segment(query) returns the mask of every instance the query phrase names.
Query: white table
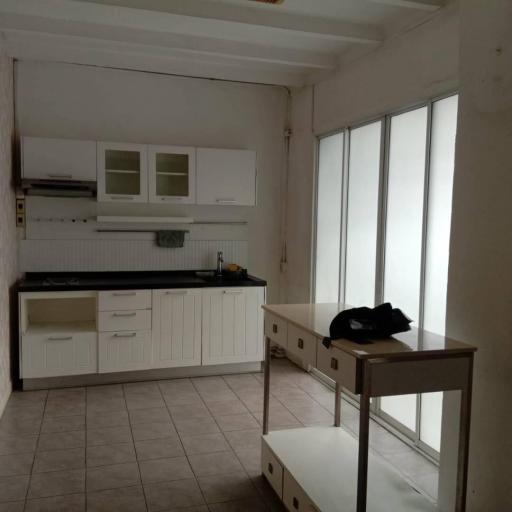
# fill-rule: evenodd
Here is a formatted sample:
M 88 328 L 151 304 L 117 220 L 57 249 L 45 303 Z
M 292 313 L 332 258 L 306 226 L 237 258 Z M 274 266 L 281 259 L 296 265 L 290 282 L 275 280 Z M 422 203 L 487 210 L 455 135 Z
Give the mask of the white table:
M 376 340 L 366 344 L 360 344 L 344 339 L 334 340 L 328 349 L 322 343 L 322 339 L 329 334 L 329 324 L 336 314 L 347 308 L 342 304 L 325 304 L 264 305 L 266 346 L 265 361 L 262 471 L 278 493 L 281 484 L 281 497 L 289 509 L 328 512 L 360 512 L 371 511 L 418 512 L 437 510 L 426 498 L 414 491 L 393 469 L 377 456 L 369 453 L 369 431 L 370 399 L 374 397 L 456 390 L 462 391 L 460 418 L 456 501 L 455 512 L 464 512 L 466 505 L 467 477 L 473 361 L 476 348 L 461 342 L 418 329 L 399 334 L 390 339 Z M 340 427 L 340 396 L 342 387 L 360 396 L 360 424 L 358 442 L 342 429 L 308 428 L 269 433 L 270 349 L 271 342 L 279 344 L 300 359 L 336 381 L 335 426 Z

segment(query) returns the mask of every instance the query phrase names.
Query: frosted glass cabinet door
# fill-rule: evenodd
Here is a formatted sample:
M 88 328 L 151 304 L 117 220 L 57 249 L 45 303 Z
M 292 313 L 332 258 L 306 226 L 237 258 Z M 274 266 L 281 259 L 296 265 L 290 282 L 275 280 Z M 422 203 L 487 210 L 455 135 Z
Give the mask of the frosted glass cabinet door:
M 148 202 L 147 145 L 120 143 L 109 143 L 101 142 L 97 144 L 98 174 L 98 202 Z
M 201 301 L 202 293 L 201 289 L 170 289 L 168 290 L 153 290 L 152 326 L 153 332 L 153 354 L 152 367 L 157 368 L 184 366 L 201 366 Z
M 149 201 L 155 203 L 195 203 L 196 150 L 192 147 L 166 146 L 148 146 L 149 176 Z

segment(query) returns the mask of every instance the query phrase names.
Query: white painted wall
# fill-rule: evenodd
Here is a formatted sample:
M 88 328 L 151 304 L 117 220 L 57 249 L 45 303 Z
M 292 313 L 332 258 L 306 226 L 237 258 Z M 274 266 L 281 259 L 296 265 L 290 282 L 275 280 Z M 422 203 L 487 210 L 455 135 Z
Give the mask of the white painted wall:
M 461 4 L 461 28 L 459 122 L 456 152 L 447 307 L 447 334 L 477 346 L 474 372 L 472 429 L 470 452 L 468 512 L 512 511 L 512 405 L 512 168 L 512 3 L 508 0 L 465 0 Z M 444 413 L 447 420 L 456 424 L 456 413 L 451 401 L 445 401 Z M 443 510 L 452 510 L 447 505 L 447 492 L 441 494 Z
M 15 281 L 17 274 L 17 239 L 15 223 L 15 197 L 12 182 L 12 158 L 13 114 L 13 86 L 12 59 L 5 57 L 0 47 L 0 417 L 11 391 L 10 354 L 10 326 L 9 288 Z
M 17 118 L 20 133 L 24 135 L 77 138 L 112 141 L 198 146 L 253 149 L 257 151 L 258 165 L 257 207 L 202 206 L 188 205 L 98 205 L 99 214 L 171 215 L 185 215 L 207 220 L 247 220 L 247 264 L 250 272 L 269 281 L 269 301 L 277 300 L 279 289 L 280 227 L 282 187 L 281 182 L 284 159 L 283 133 L 286 116 L 287 93 L 284 88 L 208 80 L 184 78 L 157 74 L 45 62 L 21 61 L 17 69 Z M 226 234 L 222 240 L 239 240 Z M 109 268 L 117 261 L 113 255 Z
M 315 134 L 319 135 L 355 123 L 455 90 L 458 83 L 458 11 L 456 4 L 440 12 L 425 24 L 391 39 L 380 48 L 361 59 L 346 66 L 333 77 L 314 86 L 314 101 L 311 100 L 311 87 L 305 88 L 294 92 L 292 106 L 293 129 L 291 163 L 288 190 L 288 207 L 287 250 L 289 263 L 286 279 L 286 297 L 288 302 L 309 302 L 310 296 L 312 224 L 310 216 L 313 208 Z

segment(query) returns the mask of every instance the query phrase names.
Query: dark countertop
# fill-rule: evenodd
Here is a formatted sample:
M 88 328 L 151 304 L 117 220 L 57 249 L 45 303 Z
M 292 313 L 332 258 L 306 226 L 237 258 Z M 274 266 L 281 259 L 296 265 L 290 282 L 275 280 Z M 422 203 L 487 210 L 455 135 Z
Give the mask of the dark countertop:
M 25 277 L 17 283 L 17 292 L 39 291 L 102 290 L 127 289 L 152 289 L 185 288 L 235 287 L 267 286 L 266 281 L 249 275 L 243 279 L 232 279 L 225 276 L 221 278 L 211 277 L 206 278 L 197 276 L 195 271 L 154 271 L 134 272 L 125 271 L 121 272 L 62 272 L 26 273 Z

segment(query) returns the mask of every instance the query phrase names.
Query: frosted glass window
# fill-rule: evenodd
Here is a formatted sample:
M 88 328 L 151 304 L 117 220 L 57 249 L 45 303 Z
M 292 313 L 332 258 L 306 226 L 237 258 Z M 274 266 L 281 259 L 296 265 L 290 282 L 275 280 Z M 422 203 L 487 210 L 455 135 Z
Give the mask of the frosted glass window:
M 344 141 L 342 132 L 321 139 L 319 145 L 317 198 L 315 278 L 315 302 L 339 302 L 339 272 L 341 224 L 342 196 L 343 149 Z
M 347 229 L 345 283 L 345 303 L 355 306 L 373 306 L 375 299 L 375 283 L 379 194 L 379 187 L 382 121 L 380 121 L 351 130 L 350 135 L 350 144 L 348 182 Z
M 386 230 L 384 277 L 384 299 L 402 310 L 416 322 L 419 318 L 423 222 L 423 206 L 428 108 L 424 107 L 391 118 Z M 382 397 L 381 402 L 381 409 L 413 431 L 416 431 L 416 395 L 394 397 Z
M 433 103 L 428 206 L 425 288 L 424 321 L 424 329 L 441 334 L 445 334 L 445 322 L 450 233 L 455 149 L 455 141 L 457 125 L 457 112 L 458 96 L 453 96 Z
M 384 299 L 402 310 L 417 323 L 419 315 L 423 216 L 423 204 L 427 124 L 427 108 L 423 107 L 409 112 L 392 117 L 390 139 L 385 254 L 384 283 Z
M 441 430 L 442 414 L 443 392 L 437 392 L 435 393 L 427 393 L 421 395 L 420 435 L 420 439 L 430 447 L 439 452 L 441 443 Z

